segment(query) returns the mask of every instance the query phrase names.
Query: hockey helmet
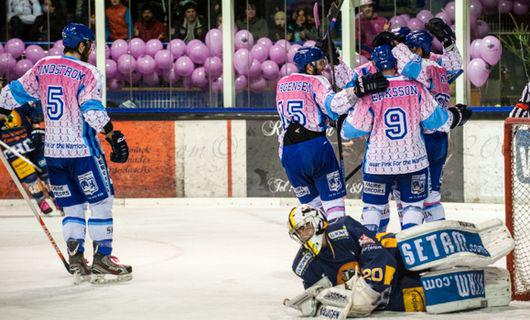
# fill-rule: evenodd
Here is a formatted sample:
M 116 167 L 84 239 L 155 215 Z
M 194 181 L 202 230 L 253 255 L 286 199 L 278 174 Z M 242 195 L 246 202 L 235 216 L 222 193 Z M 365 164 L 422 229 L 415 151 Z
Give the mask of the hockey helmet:
M 306 73 L 306 66 L 309 64 L 313 64 L 317 61 L 325 58 L 325 54 L 320 48 L 316 47 L 302 47 L 298 49 L 293 58 L 293 60 L 297 67 L 299 72 Z
M 404 43 L 407 35 L 411 33 L 411 29 L 409 27 L 405 26 L 402 27 L 392 28 L 390 32 L 393 33 L 396 39 L 397 40 L 402 43 Z
M 378 70 L 381 71 L 396 68 L 396 60 L 392 53 L 392 50 L 390 46 L 385 44 L 374 48 L 371 57 L 372 61 Z
M 9 129 L 22 126 L 22 120 L 20 115 L 17 111 L 13 110 L 7 117 L 7 119 L 4 123 L 4 127 Z
M 318 255 L 322 249 L 324 233 L 327 228 L 328 224 L 324 213 L 319 209 L 306 204 L 301 205 L 293 208 L 290 212 L 288 221 L 289 233 L 291 237 L 302 245 L 314 255 Z
M 75 49 L 79 43 L 87 41 L 91 42 L 95 41 L 95 36 L 92 30 L 87 26 L 82 24 L 76 23 L 69 23 L 62 31 L 63 44 L 65 47 Z
M 418 30 L 410 32 L 406 37 L 405 40 L 406 45 L 411 49 L 416 48 L 420 48 L 423 50 L 423 54 L 426 55 L 431 52 L 432 43 L 433 39 L 431 35 L 427 31 L 423 30 Z

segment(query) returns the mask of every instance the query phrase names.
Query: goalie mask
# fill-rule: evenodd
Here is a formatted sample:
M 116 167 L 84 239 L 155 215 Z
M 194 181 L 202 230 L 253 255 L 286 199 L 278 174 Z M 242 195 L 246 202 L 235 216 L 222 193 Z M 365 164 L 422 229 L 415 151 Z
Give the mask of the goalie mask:
M 9 129 L 17 127 L 20 127 L 22 124 L 21 117 L 18 112 L 13 110 L 7 117 L 7 119 L 3 124 L 2 122 L 2 127 L 5 129 Z
M 304 204 L 293 208 L 290 212 L 288 224 L 290 237 L 302 245 L 307 249 L 315 256 L 319 254 L 322 248 L 324 237 L 324 233 L 328 225 L 324 213 L 320 210 L 306 204 Z

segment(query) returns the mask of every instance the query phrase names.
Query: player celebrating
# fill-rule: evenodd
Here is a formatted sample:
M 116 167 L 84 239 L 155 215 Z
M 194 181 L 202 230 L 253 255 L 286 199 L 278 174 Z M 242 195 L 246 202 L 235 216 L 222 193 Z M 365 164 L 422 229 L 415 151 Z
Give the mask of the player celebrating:
M 521 98 L 515 105 L 511 112 L 510 113 L 509 117 L 516 118 L 528 118 L 530 117 L 529 108 L 530 110 L 529 104 L 530 106 L 530 81 L 525 87 L 523 90 Z
M 111 256 L 113 236 L 112 206 L 114 197 L 114 191 L 101 147 L 96 137 L 97 132 L 103 133 L 113 149 L 110 155 L 111 161 L 122 163 L 128 159 L 128 146 L 121 131 L 115 131 L 101 100 L 101 87 L 104 82 L 98 70 L 87 62 L 95 37 L 93 32 L 85 25 L 72 23 L 63 28 L 64 57 L 51 56 L 41 59 L 19 79 L 11 82 L 9 86 L 3 89 L 0 96 L 0 112 L 6 114 L 28 101 L 42 100 L 45 120 L 45 156 L 48 166 L 53 191 L 66 216 L 63 220 L 63 236 L 67 244 L 71 271 L 80 274 L 85 278 L 92 272 L 94 281 L 105 281 L 110 277 L 118 280 L 131 280 L 132 267 L 118 263 L 116 258 Z M 86 226 L 85 213 L 88 202 L 92 214 L 88 221 L 88 230 L 94 246 L 94 255 L 91 269 L 83 258 Z
M 428 194 L 428 160 L 422 137 L 422 129 L 434 130 L 449 122 L 452 127 L 462 124 L 466 119 L 462 118 L 462 114 L 452 109 L 451 116 L 440 106 L 420 83 L 397 75 L 396 62 L 389 45 L 383 45 L 375 48 L 372 54 L 372 60 L 375 65 L 388 79 L 390 84 L 386 92 L 362 97 L 346 119 L 342 132 L 343 138 L 348 139 L 369 135 L 369 140 L 363 164 L 363 176 L 364 184 L 362 198 L 365 205 L 363 209 L 363 224 L 369 229 L 376 232 L 380 224 L 381 217 L 388 203 L 389 195 L 394 184 L 400 193 L 403 213 L 403 230 L 423 223 L 422 204 Z
M 282 122 L 282 132 L 279 137 L 281 161 L 295 194 L 301 203 L 308 203 L 316 207 L 323 207 L 329 221 L 345 214 L 343 198 L 346 194 L 344 183 L 334 151 L 325 134 L 330 119 L 337 120 L 340 114 L 344 114 L 350 109 L 360 95 L 386 89 L 386 80 L 380 75 L 372 75 L 359 79 L 354 86 L 338 93 L 334 92 L 329 81 L 320 74 L 327 64 L 324 53 L 317 47 L 301 47 L 295 55 L 294 60 L 300 73 L 295 73 L 282 78 L 277 82 L 276 97 L 276 106 Z

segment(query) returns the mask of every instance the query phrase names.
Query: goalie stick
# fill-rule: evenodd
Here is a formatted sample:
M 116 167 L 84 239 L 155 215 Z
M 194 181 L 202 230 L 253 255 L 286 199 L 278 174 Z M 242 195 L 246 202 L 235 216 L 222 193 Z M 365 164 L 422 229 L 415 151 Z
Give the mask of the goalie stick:
M 41 169 L 31 161 L 25 157 L 17 151 L 5 143 L 1 140 L 0 141 L 0 146 L 4 148 L 12 153 L 16 156 L 24 161 L 34 168 L 38 173 L 42 173 L 42 169 Z
M 70 267 L 64 256 L 44 222 L 42 218 L 33 204 L 30 199 L 22 185 L 18 179 L 15 173 L 11 167 L 4 154 L 0 149 L 0 158 L 17 187 L 19 191 L 22 195 L 24 199 L 29 206 L 43 230 L 62 262 L 68 272 L 70 273 Z

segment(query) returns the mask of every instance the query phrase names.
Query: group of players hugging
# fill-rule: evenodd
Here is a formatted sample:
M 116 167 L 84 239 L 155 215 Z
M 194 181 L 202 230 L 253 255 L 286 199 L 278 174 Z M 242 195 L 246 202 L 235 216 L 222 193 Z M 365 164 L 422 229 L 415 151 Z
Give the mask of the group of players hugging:
M 464 124 L 472 115 L 465 105 L 450 105 L 450 85 L 462 72 L 462 58 L 455 45 L 455 36 L 451 28 L 440 19 L 434 18 L 426 24 L 427 30 L 413 31 L 405 27 L 381 33 L 375 38 L 371 61 L 352 70 L 339 60 L 337 49 L 328 50 L 329 43 L 299 49 L 293 59 L 300 72 L 283 77 L 277 84 L 276 101 L 283 128 L 280 138 L 280 159 L 296 196 L 301 204 L 290 211 L 288 219 L 289 235 L 301 245 L 292 265 L 294 273 L 302 279 L 305 291 L 292 299 L 285 299 L 284 304 L 300 311 L 303 315 L 331 319 L 367 316 L 378 310 L 405 311 L 426 311 L 432 313 L 442 313 L 510 304 L 511 296 L 510 278 L 507 270 L 488 266 L 512 251 L 514 242 L 504 224 L 498 219 L 476 224 L 459 221 L 446 221 L 440 191 L 443 169 L 447 155 L 449 130 Z M 356 221 L 345 213 L 345 186 L 342 169 L 337 160 L 332 146 L 325 134 L 327 128 L 335 123 L 343 140 L 366 137 L 366 149 L 363 160 L 362 221 Z M 397 205 L 402 231 L 396 234 L 386 232 L 390 217 L 389 200 L 392 196 Z M 335 87 L 321 73 L 329 64 L 334 64 Z M 443 45 L 443 55 L 430 52 L 434 35 Z

